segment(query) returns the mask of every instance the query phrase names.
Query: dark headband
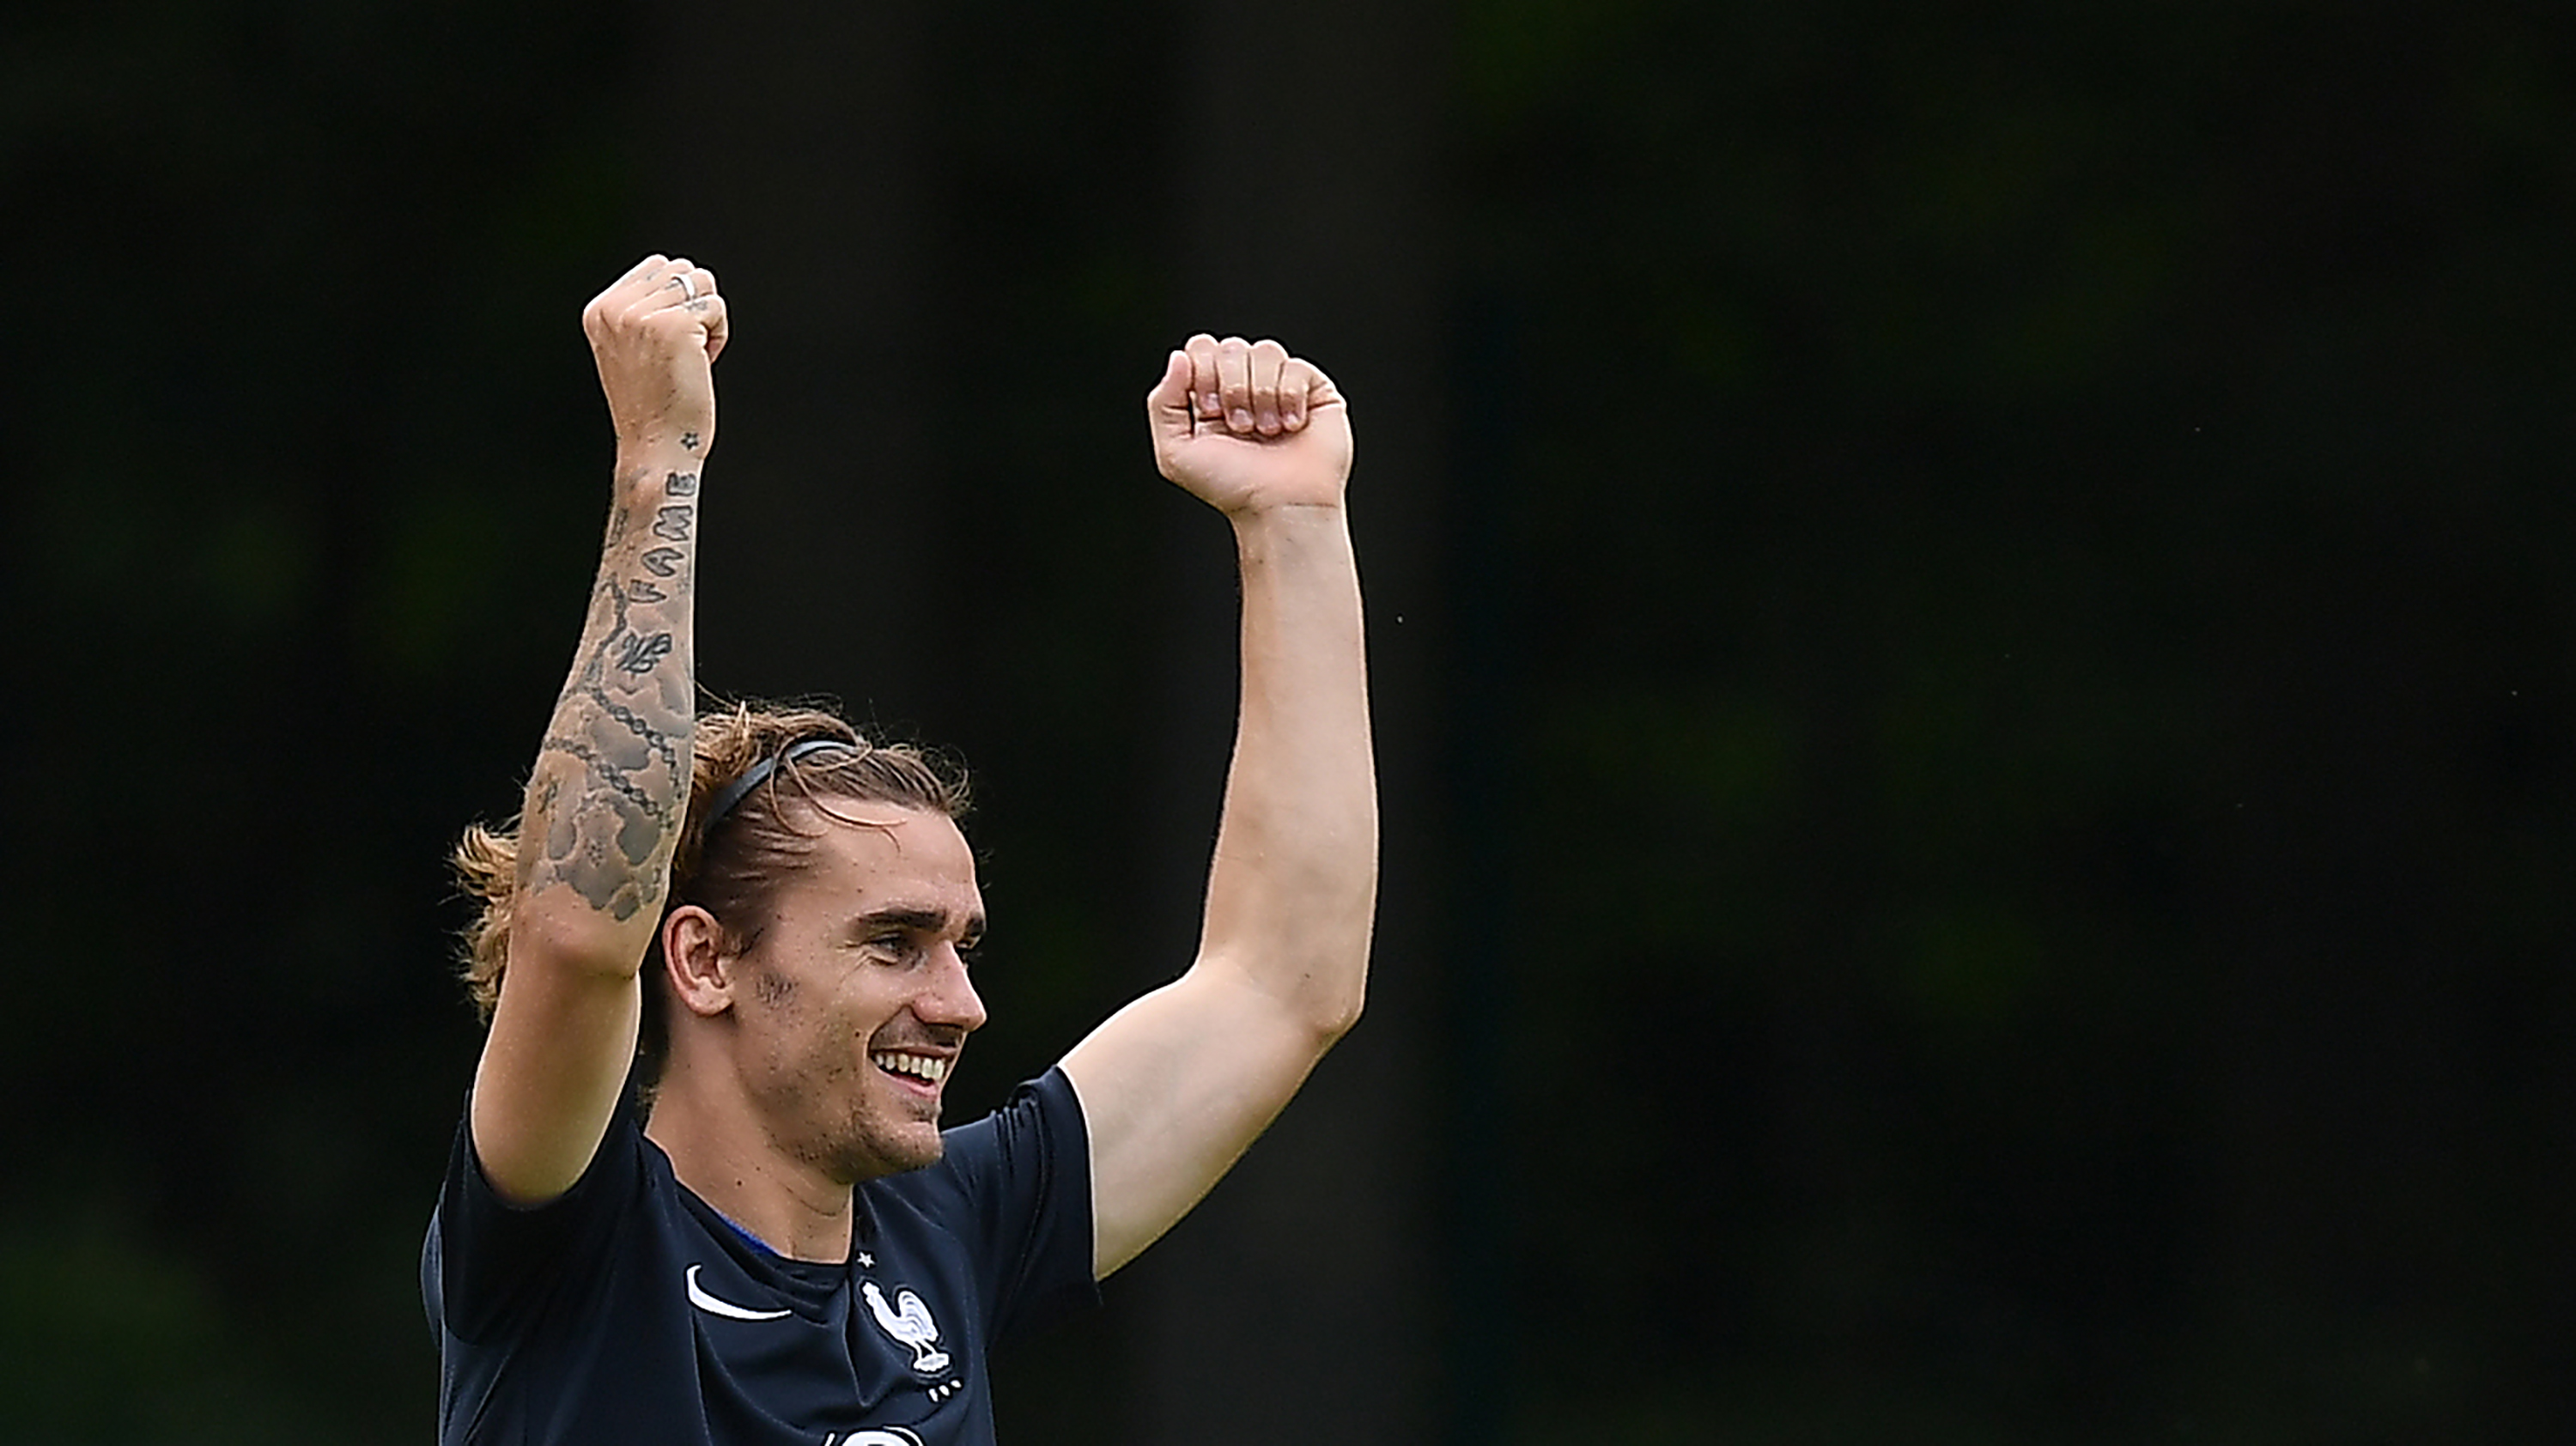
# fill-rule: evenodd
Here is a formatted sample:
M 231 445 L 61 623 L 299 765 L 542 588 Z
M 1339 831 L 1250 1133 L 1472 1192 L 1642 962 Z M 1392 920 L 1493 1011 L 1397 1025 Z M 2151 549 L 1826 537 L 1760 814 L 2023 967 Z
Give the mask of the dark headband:
M 858 746 L 844 739 L 829 737 L 813 737 L 796 742 L 779 753 L 762 758 L 717 794 L 709 805 L 698 832 L 701 840 L 753 790 L 769 778 L 781 765 L 825 748 L 854 748 Z

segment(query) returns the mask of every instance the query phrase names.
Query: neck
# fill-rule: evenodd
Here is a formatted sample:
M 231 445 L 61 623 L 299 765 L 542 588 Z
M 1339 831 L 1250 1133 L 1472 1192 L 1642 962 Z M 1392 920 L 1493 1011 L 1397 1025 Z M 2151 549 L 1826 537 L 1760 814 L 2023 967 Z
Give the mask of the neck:
M 772 1132 L 739 1095 L 693 1087 L 704 1073 L 672 1070 L 659 1091 L 644 1134 L 668 1155 L 678 1182 L 779 1254 L 799 1260 L 837 1262 L 848 1258 L 852 1243 L 853 1195 L 850 1185 L 830 1178 L 810 1162 L 798 1160 L 779 1148 Z

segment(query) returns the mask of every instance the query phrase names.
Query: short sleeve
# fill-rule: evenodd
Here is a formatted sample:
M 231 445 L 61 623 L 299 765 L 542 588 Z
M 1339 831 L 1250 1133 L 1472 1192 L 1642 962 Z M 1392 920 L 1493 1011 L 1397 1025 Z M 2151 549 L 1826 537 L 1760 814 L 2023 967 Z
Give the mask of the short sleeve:
M 471 1140 L 470 1107 L 459 1125 L 423 1254 L 422 1289 L 433 1324 L 463 1341 L 478 1342 L 536 1310 L 566 1284 L 602 1267 L 614 1216 L 640 1192 L 643 1178 L 641 1134 L 630 1102 L 619 1106 L 587 1170 L 567 1193 L 538 1207 L 520 1208 L 500 1199 L 483 1172 Z
M 1093 1226 L 1087 1132 L 1076 1095 L 1063 1071 L 1056 1069 L 1018 1088 L 998 1112 L 947 1133 L 945 1157 L 935 1172 L 954 1181 L 965 1215 L 956 1223 L 979 1263 L 986 1318 L 997 1340 L 1099 1301 L 1093 1273 Z

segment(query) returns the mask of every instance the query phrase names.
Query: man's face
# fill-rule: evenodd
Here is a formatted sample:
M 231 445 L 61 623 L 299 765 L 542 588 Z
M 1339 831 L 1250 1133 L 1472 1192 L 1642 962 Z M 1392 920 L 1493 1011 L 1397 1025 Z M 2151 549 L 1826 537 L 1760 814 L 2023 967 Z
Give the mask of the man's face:
M 968 1034 L 986 1019 L 961 953 L 981 936 L 984 917 L 971 854 L 956 823 L 942 815 L 886 803 L 828 799 L 839 820 L 810 816 L 822 832 L 808 865 L 778 892 L 773 920 L 738 962 L 743 981 L 735 993 L 745 1078 L 779 1146 L 848 1183 L 917 1168 L 940 1159 L 939 1118 L 944 1085 Z

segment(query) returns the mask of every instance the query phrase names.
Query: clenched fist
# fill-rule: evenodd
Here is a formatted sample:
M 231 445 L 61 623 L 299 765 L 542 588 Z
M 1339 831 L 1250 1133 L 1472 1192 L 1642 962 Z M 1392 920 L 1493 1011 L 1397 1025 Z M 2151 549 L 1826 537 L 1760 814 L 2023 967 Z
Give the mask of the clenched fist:
M 713 446 L 715 420 L 711 365 L 728 341 L 727 311 L 713 274 L 683 259 L 648 256 L 584 307 L 583 318 L 621 448 L 647 452 L 673 446 L 701 460 Z
M 1336 505 L 1342 499 L 1354 445 L 1344 402 L 1330 380 L 1312 364 L 1292 356 L 1276 341 L 1219 340 L 1201 333 L 1170 355 L 1166 372 L 1146 397 L 1157 465 L 1162 475 L 1232 517 L 1288 506 Z

